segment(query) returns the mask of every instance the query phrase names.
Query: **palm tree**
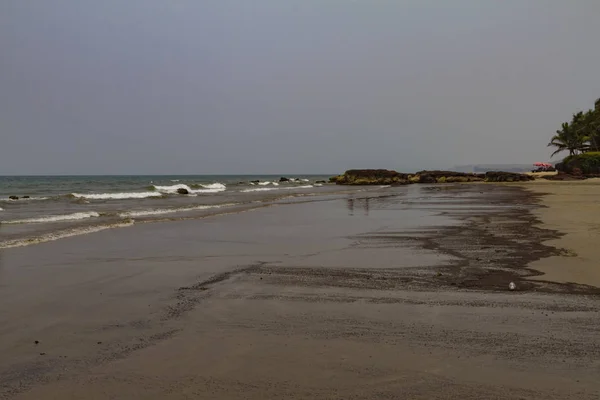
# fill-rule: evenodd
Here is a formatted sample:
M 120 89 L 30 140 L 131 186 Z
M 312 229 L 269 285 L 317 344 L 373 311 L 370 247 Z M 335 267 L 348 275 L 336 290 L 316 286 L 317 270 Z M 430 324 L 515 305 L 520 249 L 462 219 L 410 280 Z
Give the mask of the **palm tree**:
M 569 150 L 569 155 L 575 155 L 579 151 L 584 151 L 588 138 L 580 134 L 580 129 L 572 124 L 567 123 L 563 123 L 561 130 L 556 131 L 556 135 L 553 136 L 548 146 L 552 146 L 557 148 L 552 154 L 552 156 L 565 150 Z
M 585 134 L 589 139 L 590 144 L 589 149 L 591 151 L 600 151 L 600 108 L 596 109 L 590 110 L 584 114 L 583 119 L 583 123 L 585 127 Z

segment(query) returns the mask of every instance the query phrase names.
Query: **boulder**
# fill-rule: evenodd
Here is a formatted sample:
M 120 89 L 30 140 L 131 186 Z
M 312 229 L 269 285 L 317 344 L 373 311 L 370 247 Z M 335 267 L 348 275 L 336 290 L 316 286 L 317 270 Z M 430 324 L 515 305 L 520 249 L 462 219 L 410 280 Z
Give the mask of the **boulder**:
M 27 195 L 26 195 L 21 197 L 24 199 L 28 199 L 31 197 Z
M 355 169 L 356 170 L 348 170 L 342 175 L 330 178 L 330 182 L 342 185 L 391 185 L 410 184 L 409 176 L 395 171 L 382 169 L 363 169 L 359 170 Z
M 279 182 L 289 182 L 290 180 L 290 179 L 285 177 L 281 177 L 279 180 Z
M 258 184 L 260 181 L 261 180 L 254 180 L 250 181 L 250 183 Z
M 324 184 L 327 182 L 324 180 L 319 180 L 314 183 L 318 184 Z
M 508 172 L 498 171 L 490 171 L 485 173 L 485 182 L 512 182 L 529 181 L 534 180 L 534 177 L 526 174 Z
M 10 198 L 8 199 L 13 200 L 17 200 L 20 198 L 17 196 L 12 195 L 8 197 Z
M 187 195 L 189 194 L 189 191 L 187 189 L 183 188 L 178 188 L 177 191 L 178 194 Z

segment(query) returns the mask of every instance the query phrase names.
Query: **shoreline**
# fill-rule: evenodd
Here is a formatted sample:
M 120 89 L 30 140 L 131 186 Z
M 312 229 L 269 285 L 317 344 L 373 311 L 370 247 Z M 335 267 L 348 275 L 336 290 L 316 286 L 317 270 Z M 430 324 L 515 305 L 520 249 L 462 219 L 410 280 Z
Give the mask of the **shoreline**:
M 560 237 L 558 232 L 535 224 L 541 196 L 517 185 L 468 184 L 400 187 L 278 207 L 263 207 L 252 212 L 226 215 L 199 223 L 193 220 L 136 225 L 126 230 L 105 231 L 30 247 L 0 251 L 0 271 L 5 285 L 0 287 L 0 398 L 17 399 L 59 398 L 63 399 L 121 397 L 133 399 L 196 398 L 248 399 L 377 398 L 435 398 L 594 399 L 599 388 L 595 366 L 600 356 L 594 337 L 600 304 L 594 288 L 581 285 L 532 281 L 528 262 L 550 255 L 556 250 L 542 242 Z M 508 291 L 508 282 L 517 282 L 517 291 Z M 531 371 L 526 381 L 521 379 L 523 370 Z

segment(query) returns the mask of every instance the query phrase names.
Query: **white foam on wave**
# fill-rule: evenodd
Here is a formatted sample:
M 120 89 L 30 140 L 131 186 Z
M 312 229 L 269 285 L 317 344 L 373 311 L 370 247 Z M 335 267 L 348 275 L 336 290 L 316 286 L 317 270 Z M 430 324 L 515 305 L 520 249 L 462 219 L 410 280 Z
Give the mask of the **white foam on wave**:
M 216 182 L 218 183 L 206 184 L 201 184 L 202 187 L 208 189 L 215 189 L 226 190 L 226 185 Z
M 170 194 L 176 194 L 179 189 L 187 190 L 191 194 L 214 193 L 220 192 L 226 190 L 226 186 L 222 184 L 218 183 L 202 185 L 202 189 L 193 189 L 185 184 L 179 184 L 167 186 L 159 186 L 155 185 L 153 186 L 155 190 L 161 193 Z
M 73 193 L 71 194 L 73 197 L 86 199 L 91 200 L 104 200 L 127 199 L 137 199 L 153 197 L 161 197 L 163 193 L 155 192 L 124 192 L 122 193 L 95 193 L 85 194 Z
M 272 183 L 267 181 L 265 182 L 258 182 L 258 185 L 263 186 L 265 186 L 270 184 Z
M 176 184 L 174 185 L 166 186 L 162 186 L 154 185 L 153 187 L 156 191 L 166 193 L 177 193 L 177 190 L 182 189 L 184 189 L 189 191 L 193 190 L 190 187 L 184 184 Z
M 109 229 L 127 227 L 134 225 L 133 220 L 124 222 L 106 225 L 101 225 L 75 229 L 65 230 L 45 235 L 24 239 L 9 240 L 0 242 L 0 249 L 20 247 L 57 240 L 74 236 L 93 233 Z
M 256 188 L 252 189 L 247 189 L 240 191 L 244 193 L 251 192 L 270 191 L 275 190 L 279 190 L 276 188 Z
M 232 203 L 233 204 L 207 205 L 197 206 L 180 208 L 166 209 L 155 209 L 132 211 L 121 213 L 118 215 L 123 218 L 131 218 L 147 216 L 168 214 L 180 212 L 184 212 L 200 210 L 219 208 L 236 205 Z
M 267 191 L 286 190 L 305 189 L 315 187 L 312 185 L 305 185 L 303 186 L 286 187 L 282 188 L 261 188 L 247 189 L 240 191 L 245 193 L 252 192 Z
M 100 217 L 100 214 L 96 212 L 91 211 L 89 212 L 80 212 L 71 214 L 46 216 L 42 217 L 7 221 L 0 221 L 1 224 L 18 224 L 39 223 L 43 223 L 60 222 L 80 220 L 90 218 Z

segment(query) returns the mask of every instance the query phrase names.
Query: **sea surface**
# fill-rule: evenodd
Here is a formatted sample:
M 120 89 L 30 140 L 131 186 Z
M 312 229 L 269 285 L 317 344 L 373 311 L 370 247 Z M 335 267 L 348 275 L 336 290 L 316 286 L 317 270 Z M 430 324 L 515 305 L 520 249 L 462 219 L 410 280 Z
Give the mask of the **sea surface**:
M 286 180 L 279 175 L 250 176 L 246 175 L 192 175 L 174 176 L 0 176 L 0 248 L 17 247 L 101 230 L 126 226 L 136 223 L 169 220 L 202 218 L 216 214 L 235 212 L 268 205 L 278 201 L 293 201 L 311 196 L 328 195 L 367 189 L 350 189 L 328 184 L 329 175 L 301 175 L 285 176 Z M 188 194 L 179 194 L 177 189 L 185 189 Z

